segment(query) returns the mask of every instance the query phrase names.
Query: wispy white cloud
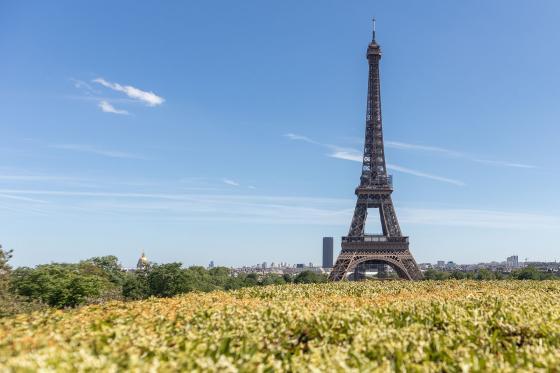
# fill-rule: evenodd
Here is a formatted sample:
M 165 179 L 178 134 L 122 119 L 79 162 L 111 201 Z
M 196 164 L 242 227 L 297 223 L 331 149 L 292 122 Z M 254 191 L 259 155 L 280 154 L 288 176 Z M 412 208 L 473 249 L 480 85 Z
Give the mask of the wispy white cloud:
M 78 190 L 39 190 L 3 189 L 0 193 L 25 196 L 40 196 L 52 198 L 55 202 L 47 207 L 62 213 L 75 214 L 87 212 L 91 214 L 113 214 L 125 216 L 143 217 L 147 219 L 179 219 L 203 221 L 223 221 L 278 224 L 321 224 L 332 225 L 347 224 L 353 210 L 346 207 L 354 202 L 349 200 L 326 198 L 240 195 L 181 194 L 165 193 L 109 192 L 97 192 Z
M 431 174 L 408 168 L 393 164 L 387 164 L 387 168 L 394 171 L 412 175 L 420 177 L 434 180 L 455 185 L 464 187 L 465 183 L 459 180 L 453 179 Z
M 114 158 L 137 159 L 146 159 L 145 157 L 138 155 L 126 152 L 113 150 L 101 149 L 94 147 L 90 145 L 82 144 L 60 144 L 56 145 L 50 145 L 51 148 L 80 152 L 94 154 Z
M 0 180 L 7 181 L 69 181 L 76 180 L 75 178 L 62 176 L 45 175 L 33 174 L 0 174 Z
M 479 163 L 504 167 L 508 167 L 532 169 L 537 168 L 537 166 L 533 165 L 497 160 L 491 160 L 483 159 L 461 152 L 444 148 L 414 144 L 392 141 L 385 141 L 385 146 L 392 148 L 404 150 L 420 151 L 425 152 L 438 153 L 445 156 L 465 159 Z
M 471 158 L 471 160 L 475 162 L 480 163 L 499 166 L 508 167 L 518 168 L 533 169 L 538 168 L 538 166 L 526 164 L 508 162 L 506 161 L 487 160 L 485 159 Z
M 222 180 L 224 184 L 225 184 L 233 186 L 240 186 L 240 184 L 239 183 L 235 181 L 230 179 L 225 178 Z
M 166 100 L 162 97 L 161 97 L 150 91 L 144 91 L 129 85 L 123 85 L 116 83 L 110 82 L 102 78 L 97 78 L 92 81 L 103 86 L 111 89 L 115 91 L 121 92 L 125 94 L 129 97 L 142 102 L 149 106 L 157 106 L 162 104 Z
M 20 197 L 13 201 L 14 205 L 4 205 L 16 212 L 21 207 L 36 208 L 35 202 L 51 199 L 51 203 L 39 205 L 42 211 L 48 213 L 54 209 L 58 212 L 74 214 L 111 214 L 125 217 L 132 216 L 136 219 L 140 216 L 144 219 L 178 219 L 204 221 L 224 221 L 272 224 L 297 224 L 346 226 L 351 219 L 354 203 L 353 199 L 330 198 L 215 194 L 193 194 L 114 192 L 97 192 L 78 190 L 46 190 L 0 189 L 0 196 Z M 412 208 L 404 206 L 397 206 L 401 223 L 408 225 L 427 225 L 500 230 L 520 230 L 537 232 L 550 231 L 560 232 L 560 216 L 518 211 L 505 211 L 481 209 L 445 208 Z M 35 200 L 34 196 L 41 196 L 42 200 Z
M 429 179 L 464 187 L 465 183 L 459 180 L 452 179 L 424 172 L 393 164 L 387 164 L 387 168 L 390 170 L 415 176 Z M 358 162 L 363 162 L 363 156 L 357 151 L 337 150 L 330 154 L 331 157 L 346 160 Z
M 36 199 L 26 197 L 10 195 L 8 194 L 0 194 L 0 198 L 9 199 L 13 200 L 29 202 L 38 203 L 48 203 L 48 201 L 47 201 Z
M 346 150 L 342 150 L 338 149 L 340 150 L 335 150 L 331 153 L 329 155 L 330 157 L 345 160 L 353 161 L 358 162 L 362 162 L 363 160 L 363 155 L 358 152 L 359 151 Z
M 420 145 L 401 142 L 391 141 L 384 141 L 385 146 L 389 148 L 399 149 L 406 150 L 413 150 L 431 152 L 439 153 L 444 154 L 450 156 L 454 156 L 459 157 L 464 155 L 459 152 L 439 147 Z
M 284 135 L 293 140 L 300 140 L 330 149 L 329 157 L 356 162 L 363 162 L 363 153 L 356 149 L 340 147 L 335 145 L 325 144 L 320 143 L 304 136 L 292 134 Z M 417 170 L 392 164 L 387 164 L 387 168 L 394 171 L 437 181 L 459 186 L 463 186 L 466 184 L 462 181 L 432 174 Z
M 284 135 L 284 136 L 291 140 L 297 141 L 301 141 L 309 143 L 318 145 L 322 145 L 322 144 L 313 140 L 308 137 L 292 133 L 288 133 Z
M 124 115 L 128 115 L 130 113 L 129 112 L 125 110 L 117 109 L 107 101 L 105 100 L 101 100 L 98 105 L 100 109 L 104 112 L 109 113 Z
M 531 213 L 506 211 L 487 210 L 477 209 L 436 209 L 406 208 L 399 208 L 400 221 L 407 224 L 420 224 L 444 226 L 469 227 L 495 229 L 529 230 L 540 231 L 543 229 L 560 231 L 560 217 L 556 216 Z
M 82 90 L 86 95 L 90 95 L 93 93 L 100 93 L 94 89 L 91 85 L 84 81 L 77 79 L 70 78 L 72 79 L 70 79 L 73 83 L 75 88 L 78 89 Z

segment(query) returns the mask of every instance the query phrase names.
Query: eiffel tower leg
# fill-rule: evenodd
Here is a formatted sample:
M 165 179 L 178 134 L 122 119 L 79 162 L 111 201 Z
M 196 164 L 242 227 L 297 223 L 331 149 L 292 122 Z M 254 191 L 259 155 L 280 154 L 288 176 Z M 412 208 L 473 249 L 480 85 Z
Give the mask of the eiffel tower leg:
M 367 205 L 359 202 L 356 205 L 350 229 L 349 236 L 360 236 L 364 234 L 365 224 L 367 217 Z
M 383 199 L 380 209 L 381 220 L 384 234 L 389 236 L 398 237 L 402 235 L 395 210 L 393 205 L 391 196 L 387 194 Z
M 419 268 L 418 267 L 416 262 L 414 258 L 410 252 L 409 252 L 407 256 L 402 256 L 404 257 L 400 260 L 403 262 L 404 266 L 406 269 L 412 280 L 421 280 L 423 279 L 423 275 Z
M 349 268 L 352 266 L 354 259 L 354 253 L 341 253 L 338 257 L 334 266 L 329 276 L 329 281 L 340 281 L 345 279 Z

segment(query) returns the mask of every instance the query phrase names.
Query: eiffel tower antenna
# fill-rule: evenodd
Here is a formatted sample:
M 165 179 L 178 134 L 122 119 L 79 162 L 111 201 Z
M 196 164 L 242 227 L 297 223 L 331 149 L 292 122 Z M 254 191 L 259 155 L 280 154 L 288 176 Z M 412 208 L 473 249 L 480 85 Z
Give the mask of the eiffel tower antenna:
M 372 19 L 373 25 L 372 38 L 372 42 L 375 42 L 376 40 L 376 22 L 375 18 Z
M 409 238 L 402 235 L 391 195 L 393 191 L 392 176 L 387 173 L 383 140 L 380 89 L 380 75 L 379 64 L 381 57 L 381 49 L 375 40 L 375 18 L 373 24 L 373 40 L 368 46 L 366 55 L 369 67 L 365 137 L 362 170 L 359 184 L 355 191 L 357 202 L 348 235 L 342 238 L 342 250 L 329 277 L 333 281 L 345 280 L 350 274 L 352 279 L 364 279 L 367 272 L 375 268 L 379 274 L 385 274 L 385 266 L 390 266 L 401 278 L 411 280 L 421 279 L 422 275 L 409 249 Z M 365 231 L 365 225 L 369 210 L 377 210 L 381 225 L 382 232 L 378 234 L 370 234 Z

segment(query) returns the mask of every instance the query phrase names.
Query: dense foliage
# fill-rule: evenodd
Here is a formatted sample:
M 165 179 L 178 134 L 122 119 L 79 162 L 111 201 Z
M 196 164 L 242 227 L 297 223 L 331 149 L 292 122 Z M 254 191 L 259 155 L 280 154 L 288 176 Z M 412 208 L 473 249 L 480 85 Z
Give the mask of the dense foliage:
M 508 273 L 504 273 L 485 269 L 480 269 L 468 272 L 456 270 L 448 271 L 434 269 L 430 269 L 424 272 L 425 279 L 430 280 L 461 279 L 484 280 L 505 280 L 509 279 L 524 280 L 551 280 L 560 278 L 558 273 L 539 271 L 537 268 L 530 266 L 523 268 L 514 270 Z
M 254 273 L 234 275 L 230 269 L 222 267 L 207 269 L 197 266 L 184 268 L 181 263 L 153 264 L 143 270 L 126 272 L 122 267 L 115 256 L 96 257 L 76 263 L 54 263 L 41 265 L 31 268 L 25 267 L 12 269 L 8 263 L 13 253 L 0 248 L 0 317 L 42 308 L 48 306 L 58 308 L 67 308 L 86 304 L 101 303 L 112 300 L 139 300 L 151 297 L 169 297 L 194 291 L 203 292 L 219 290 L 233 290 L 247 287 L 291 283 L 301 284 L 326 282 L 326 276 L 306 270 L 295 275 L 258 274 Z M 504 279 L 541 280 L 559 278 L 554 274 L 539 271 L 531 266 L 506 274 L 483 269 L 471 272 L 427 270 L 424 277 L 429 280 L 460 279 L 489 280 Z
M 12 250 L 3 250 L 0 245 L 0 317 L 39 309 L 42 307 L 41 304 L 33 300 L 28 299 L 24 299 L 16 294 L 11 289 L 11 281 L 13 272 L 11 267 L 8 263 L 12 256 Z
M 0 319 L 0 366 L 7 370 L 37 371 L 118 371 L 122 370 L 147 371 L 373 371 L 556 371 L 560 363 L 560 281 L 491 281 L 449 280 L 438 282 L 373 281 L 357 283 L 299 284 L 247 288 L 229 292 L 191 293 L 173 298 L 144 300 L 135 302 L 113 302 L 66 311 L 52 310 Z
M 55 263 L 40 265 L 33 268 L 24 267 L 13 270 L 8 263 L 12 251 L 3 251 L 0 247 L 0 317 L 43 307 L 67 308 L 85 304 L 102 303 L 111 300 L 137 300 L 152 297 L 170 297 L 180 294 L 194 291 L 205 292 L 217 290 L 231 290 L 251 286 L 282 284 L 289 282 L 304 283 L 325 282 L 326 276 L 305 271 L 294 276 L 288 275 L 257 275 L 256 273 L 233 275 L 230 269 L 222 267 L 207 269 L 195 266 L 184 269 L 181 263 L 155 264 L 144 270 L 125 272 L 115 256 L 96 257 L 77 263 Z

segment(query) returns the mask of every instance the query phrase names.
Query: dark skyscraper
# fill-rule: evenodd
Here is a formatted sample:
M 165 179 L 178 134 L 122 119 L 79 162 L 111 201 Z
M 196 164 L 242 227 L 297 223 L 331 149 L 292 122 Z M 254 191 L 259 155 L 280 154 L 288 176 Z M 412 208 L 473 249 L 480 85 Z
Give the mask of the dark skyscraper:
M 333 266 L 333 237 L 323 237 L 323 246 L 322 267 L 325 268 L 332 268 Z

